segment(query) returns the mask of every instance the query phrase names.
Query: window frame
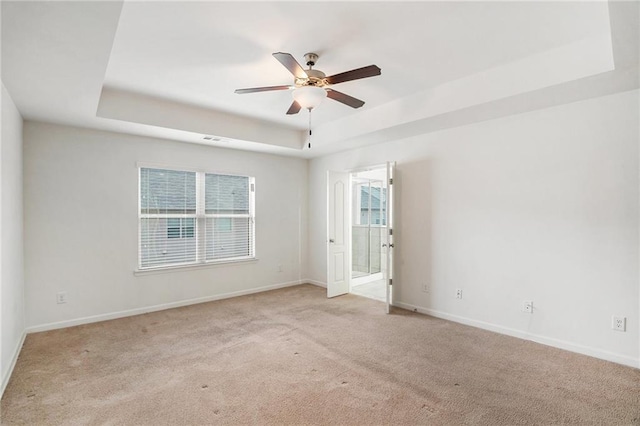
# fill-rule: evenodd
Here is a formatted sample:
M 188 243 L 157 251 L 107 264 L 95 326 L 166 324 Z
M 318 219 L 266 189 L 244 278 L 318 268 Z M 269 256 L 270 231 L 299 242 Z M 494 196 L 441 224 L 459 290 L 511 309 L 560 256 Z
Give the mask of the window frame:
M 196 268 L 231 263 L 251 262 L 256 260 L 255 205 L 255 177 L 242 174 L 172 166 L 161 164 L 138 162 L 137 167 L 138 182 L 137 197 L 138 235 L 138 256 L 136 273 L 140 273 L 175 269 Z M 142 169 L 167 170 L 185 172 L 191 172 L 196 174 L 196 214 L 142 214 Z M 173 218 L 180 219 L 180 239 L 187 238 L 195 238 L 196 244 L 196 261 L 148 266 L 142 266 L 142 218 Z M 249 235 L 251 236 L 249 244 L 249 255 L 206 260 L 206 219 L 211 218 L 228 218 L 232 219 L 236 217 L 249 218 Z M 248 186 L 249 210 L 248 214 L 205 214 L 205 178 L 206 174 L 215 175 L 243 177 L 248 179 Z M 184 224 L 183 220 L 194 218 L 194 237 L 185 237 L 183 233 Z
M 387 188 L 382 186 L 384 182 L 379 180 L 369 180 L 366 184 L 363 182 L 354 182 L 352 189 L 356 196 L 354 198 L 352 205 L 353 210 L 352 217 L 352 226 L 371 227 L 376 227 L 381 228 L 386 227 Z M 367 205 L 368 205 L 367 214 L 367 223 L 362 223 L 362 202 L 364 199 L 362 196 L 362 191 L 367 185 L 369 189 Z M 380 189 L 380 205 L 379 209 L 372 209 L 373 188 Z M 372 211 L 378 211 L 380 216 L 380 223 L 371 223 L 373 218 Z M 372 186 L 371 182 L 382 182 L 380 186 Z
M 243 175 L 224 173 L 203 172 L 201 176 L 203 184 L 199 187 L 202 193 L 202 203 L 196 206 L 202 206 L 202 216 L 201 227 L 203 234 L 202 242 L 203 246 L 200 254 L 202 255 L 205 263 L 219 263 L 241 261 L 247 259 L 255 259 L 255 178 Z M 207 241 L 206 237 L 207 233 L 207 227 L 206 223 L 208 219 L 212 219 L 215 227 L 215 219 L 230 219 L 231 223 L 231 230 L 228 232 L 233 232 L 233 219 L 248 219 L 249 227 L 249 234 L 251 237 L 251 244 L 249 244 L 249 256 L 238 256 L 207 260 Z M 207 174 L 222 176 L 227 176 L 244 177 L 248 178 L 249 203 L 248 208 L 248 213 L 206 213 L 206 192 L 205 183 Z

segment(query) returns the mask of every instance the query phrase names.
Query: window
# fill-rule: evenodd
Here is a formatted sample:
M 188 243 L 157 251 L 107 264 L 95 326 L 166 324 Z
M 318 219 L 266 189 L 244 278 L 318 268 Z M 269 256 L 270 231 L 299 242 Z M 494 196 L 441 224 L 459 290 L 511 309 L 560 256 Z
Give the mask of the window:
M 386 188 L 382 188 L 382 182 L 378 181 L 369 181 L 365 182 L 355 183 L 354 187 L 355 195 L 354 225 L 361 225 L 382 226 L 386 226 Z
M 205 174 L 204 198 L 205 202 L 205 256 L 207 261 L 230 258 L 247 257 L 252 253 L 253 225 L 253 219 L 250 206 L 252 204 L 249 196 L 251 183 L 247 177 L 225 175 Z
M 190 218 L 169 218 L 167 221 L 167 238 L 193 238 L 195 234 L 195 223 L 194 219 Z
M 188 171 L 147 168 L 140 168 L 139 217 L 139 268 L 143 269 L 247 259 L 255 258 L 254 231 L 254 179 L 250 177 Z

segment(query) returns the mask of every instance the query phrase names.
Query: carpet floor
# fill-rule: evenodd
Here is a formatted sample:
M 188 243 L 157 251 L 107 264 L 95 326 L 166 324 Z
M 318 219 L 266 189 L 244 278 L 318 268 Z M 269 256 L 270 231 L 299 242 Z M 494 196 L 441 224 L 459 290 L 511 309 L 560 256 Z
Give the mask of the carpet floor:
M 120 319 L 28 335 L 2 402 L 2 424 L 65 425 L 298 424 L 366 425 L 373 424 L 474 425 L 548 425 L 555 424 L 640 425 L 640 370 L 399 309 L 386 316 L 381 302 L 352 295 L 326 300 L 325 290 L 308 284 L 284 289 Z

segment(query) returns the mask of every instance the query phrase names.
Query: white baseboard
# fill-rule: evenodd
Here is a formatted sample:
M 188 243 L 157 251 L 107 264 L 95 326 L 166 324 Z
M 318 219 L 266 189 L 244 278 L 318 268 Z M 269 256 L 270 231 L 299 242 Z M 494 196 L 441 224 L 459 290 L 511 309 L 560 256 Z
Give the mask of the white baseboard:
M 393 305 L 400 308 L 467 325 L 518 338 L 577 353 L 636 368 L 640 368 L 640 360 L 629 356 L 614 353 L 591 347 L 581 345 L 562 340 L 534 334 L 519 330 L 451 314 L 402 302 L 394 302 Z
M 302 280 L 302 282 L 303 282 L 315 285 L 320 287 L 327 288 L 327 284 L 319 281 L 308 279 Z
M 288 282 L 265 286 L 250 289 L 227 293 L 203 297 L 162 304 L 122 311 L 79 318 L 75 319 L 37 325 L 28 327 L 25 333 L 32 333 L 64 328 L 97 322 L 115 319 L 180 307 L 219 300 L 268 291 L 302 284 L 308 282 L 305 280 L 297 280 Z
M 22 335 L 18 344 L 14 350 L 11 360 L 9 368 L 6 373 L 2 378 L 0 393 L 0 399 L 2 396 L 7 386 L 16 364 L 19 355 L 23 346 L 26 336 L 26 331 L 23 331 Z

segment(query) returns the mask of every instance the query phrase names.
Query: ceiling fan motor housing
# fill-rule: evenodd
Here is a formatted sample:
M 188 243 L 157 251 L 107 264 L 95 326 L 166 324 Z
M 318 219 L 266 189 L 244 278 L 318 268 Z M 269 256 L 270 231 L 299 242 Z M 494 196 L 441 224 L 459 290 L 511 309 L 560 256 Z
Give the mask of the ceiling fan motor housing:
M 314 86 L 322 87 L 326 85 L 326 80 L 325 82 L 326 75 L 322 71 L 311 69 L 309 69 L 304 71 L 308 75 L 308 79 L 296 79 L 296 85 L 305 86 L 309 85 Z

